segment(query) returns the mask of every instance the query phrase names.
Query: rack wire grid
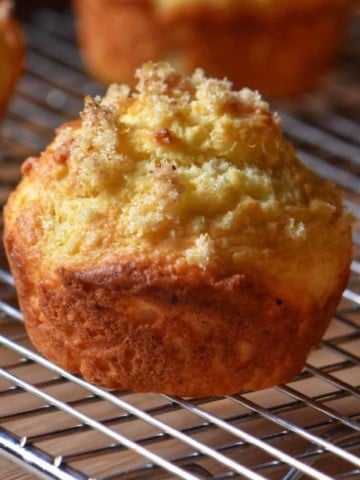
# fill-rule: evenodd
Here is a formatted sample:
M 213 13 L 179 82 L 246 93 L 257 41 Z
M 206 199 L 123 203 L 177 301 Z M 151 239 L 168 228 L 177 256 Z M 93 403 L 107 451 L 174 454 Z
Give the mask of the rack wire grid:
M 3 248 L 0 252 L 0 451 L 0 476 L 1 480 L 38 478 L 67 480 L 202 479 L 226 480 L 234 478 L 295 480 L 300 478 L 331 479 L 360 479 L 360 400 L 359 382 L 360 374 L 360 230 L 358 220 L 354 228 L 354 254 L 351 277 L 335 316 L 321 344 L 312 352 L 302 373 L 289 383 L 259 392 L 247 392 L 220 398 L 186 399 L 156 394 L 136 394 L 129 391 L 106 391 L 62 370 L 36 353 L 27 338 L 17 304 L 13 280 L 7 268 Z M 31 11 L 20 6 L 19 11 L 28 44 L 27 65 L 2 128 L 0 148 L 0 201 L 2 205 L 19 179 L 19 166 L 26 157 L 40 152 L 53 136 L 53 130 L 63 122 L 77 116 L 82 107 L 84 94 L 102 94 L 103 88 L 87 76 L 83 69 L 75 38 L 73 18 L 69 7 L 61 8 L 49 2 L 32 2 Z M 360 219 L 360 87 L 360 15 L 355 15 L 350 25 L 338 67 L 323 83 L 318 90 L 294 100 L 277 104 L 286 134 L 297 146 L 302 160 L 316 171 L 338 184 L 345 191 L 345 201 L 356 217 Z

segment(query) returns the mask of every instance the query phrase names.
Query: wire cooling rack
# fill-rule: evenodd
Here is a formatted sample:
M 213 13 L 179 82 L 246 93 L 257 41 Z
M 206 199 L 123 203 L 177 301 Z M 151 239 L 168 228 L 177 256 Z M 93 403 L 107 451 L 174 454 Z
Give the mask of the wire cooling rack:
M 0 450 L 6 461 L 0 459 L 0 476 L 1 480 L 38 478 L 67 480 L 204 479 L 225 480 L 235 478 L 296 480 L 300 478 L 333 479 L 360 479 L 360 390 L 360 229 L 357 221 L 354 231 L 354 255 L 351 278 L 335 317 L 319 347 L 311 354 L 302 373 L 290 383 L 259 392 L 239 394 L 221 398 L 185 399 L 161 395 L 103 390 L 65 372 L 35 353 L 26 336 L 17 304 L 13 281 L 7 269 L 4 253 L 0 248 Z M 73 20 L 69 10 L 49 7 L 50 2 L 43 2 L 47 6 L 23 13 L 23 25 L 28 41 L 27 66 L 2 129 L 0 148 L 0 204 L 4 203 L 19 177 L 19 165 L 26 156 L 38 153 L 52 138 L 54 128 L 77 115 L 81 109 L 84 95 L 101 93 L 103 89 L 84 73 L 75 40 Z M 319 90 L 291 102 L 278 105 L 286 133 L 297 146 L 303 160 L 322 175 L 336 182 L 345 192 L 345 200 L 356 217 L 360 219 L 360 18 L 355 18 L 352 22 L 339 67 L 324 83 Z M 9 475 L 8 459 L 18 465 Z

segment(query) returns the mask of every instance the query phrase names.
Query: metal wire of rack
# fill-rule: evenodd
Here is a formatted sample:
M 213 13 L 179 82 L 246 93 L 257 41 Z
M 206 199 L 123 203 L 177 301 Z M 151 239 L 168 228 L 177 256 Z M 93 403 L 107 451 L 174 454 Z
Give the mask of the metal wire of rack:
M 28 472 L 23 478 L 102 480 L 168 479 L 172 478 L 225 480 L 235 478 L 296 480 L 300 478 L 314 478 L 319 480 L 360 478 L 360 254 L 360 232 L 358 220 L 354 229 L 354 255 L 351 278 L 335 317 L 319 347 L 312 352 L 302 373 L 290 383 L 260 392 L 249 392 L 220 398 L 184 399 L 169 396 L 104 390 L 64 371 L 36 353 L 27 338 L 17 304 L 13 280 L 8 271 L 4 251 L 0 252 L 0 454 Z M 73 19 L 69 10 L 43 7 L 23 16 L 23 27 L 28 40 L 27 66 L 8 114 L 2 126 L 0 149 L 0 204 L 4 203 L 19 178 L 19 166 L 23 159 L 40 151 L 52 138 L 54 128 L 77 115 L 81 109 L 84 95 L 102 93 L 103 89 L 84 73 L 75 40 Z M 352 22 L 339 67 L 318 91 L 278 105 L 286 133 L 297 146 L 304 162 L 344 189 L 346 202 L 356 217 L 360 219 L 360 17 L 356 16 Z M 8 480 L 5 463 L 0 459 L 1 479 Z

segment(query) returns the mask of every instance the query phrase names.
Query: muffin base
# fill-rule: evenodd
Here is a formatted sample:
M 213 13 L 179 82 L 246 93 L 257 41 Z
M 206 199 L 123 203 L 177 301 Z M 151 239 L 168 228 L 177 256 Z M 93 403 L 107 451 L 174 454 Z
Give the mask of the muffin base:
M 314 86 L 319 79 L 334 63 L 341 41 L 351 2 L 329 4 L 314 1 L 314 6 L 301 9 L 295 1 L 293 6 L 280 6 L 262 14 L 259 10 L 232 9 L 228 12 L 212 9 L 205 5 L 178 9 L 156 10 L 147 2 L 130 2 L 107 0 L 100 2 L 93 0 L 75 0 L 78 22 L 79 38 L 85 62 L 90 72 L 104 83 L 119 82 L 132 83 L 133 71 L 145 61 L 165 59 L 189 74 L 197 67 L 204 68 L 207 74 L 217 77 L 228 77 L 239 89 L 244 86 L 260 90 L 264 95 L 273 97 L 293 95 Z
M 34 346 L 48 358 L 67 370 L 83 375 L 86 380 L 106 387 L 144 392 L 154 392 L 197 397 L 228 394 L 243 390 L 263 389 L 289 380 L 302 369 L 309 351 L 319 342 L 327 327 L 348 277 L 348 264 L 340 275 L 334 292 L 322 308 L 290 292 L 285 292 L 279 297 L 266 288 L 259 279 L 240 273 L 221 278 L 192 267 L 176 273 L 166 265 L 124 261 L 82 270 L 59 269 L 50 276 L 44 272 L 34 279 L 33 265 L 26 260 L 21 239 L 8 234 L 5 239 L 7 253 L 14 276 L 27 330 Z

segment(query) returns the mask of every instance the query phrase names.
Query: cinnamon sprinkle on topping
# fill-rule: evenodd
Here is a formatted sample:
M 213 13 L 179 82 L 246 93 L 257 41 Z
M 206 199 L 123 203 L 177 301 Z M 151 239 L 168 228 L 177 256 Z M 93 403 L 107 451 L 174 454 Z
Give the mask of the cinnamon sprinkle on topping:
M 39 159 L 38 158 L 33 156 L 29 156 L 22 165 L 21 168 L 21 173 L 24 175 L 28 175 L 31 171 L 35 162 Z
M 169 129 L 165 128 L 163 128 L 154 132 L 154 139 L 159 143 L 169 144 L 172 143 L 172 137 L 170 132 Z

